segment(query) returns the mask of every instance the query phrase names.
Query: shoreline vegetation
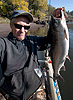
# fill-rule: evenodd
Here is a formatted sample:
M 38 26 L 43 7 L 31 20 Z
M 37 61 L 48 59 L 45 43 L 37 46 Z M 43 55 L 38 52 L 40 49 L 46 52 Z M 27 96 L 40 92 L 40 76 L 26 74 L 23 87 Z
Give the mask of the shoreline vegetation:
M 44 25 L 48 23 L 48 19 L 44 19 L 43 21 L 40 21 L 36 18 L 35 17 L 33 22 L 37 24 L 40 24 Z M 0 24 L 6 23 L 10 23 L 10 19 L 9 19 L 6 17 L 1 17 L 0 15 Z M 66 22 L 73 22 L 73 16 L 69 15 L 66 13 L 67 17 L 66 15 Z M 50 17 L 49 16 L 49 18 L 50 18 Z
M 0 24 L 3 23 L 9 23 L 10 21 L 11 20 L 5 17 L 0 17 Z
M 10 23 L 10 19 L 9 19 L 6 17 L 0 17 L 0 24 L 6 23 Z M 41 20 L 40 21 L 36 18 L 35 17 L 33 22 L 37 24 L 43 24 L 43 25 L 47 24 L 47 21 L 43 20 L 45 21 Z

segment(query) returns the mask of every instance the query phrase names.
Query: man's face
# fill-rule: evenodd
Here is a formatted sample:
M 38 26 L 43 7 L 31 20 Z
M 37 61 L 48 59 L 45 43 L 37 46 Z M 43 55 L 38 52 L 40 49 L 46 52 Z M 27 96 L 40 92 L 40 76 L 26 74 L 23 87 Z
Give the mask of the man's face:
M 21 41 L 25 39 L 25 38 L 27 34 L 29 26 L 30 28 L 29 20 L 27 18 L 20 16 L 15 18 L 14 19 L 13 23 L 10 23 L 10 26 L 12 30 L 13 36 L 17 38 L 17 39 Z M 24 26 L 26 27 L 23 27 Z

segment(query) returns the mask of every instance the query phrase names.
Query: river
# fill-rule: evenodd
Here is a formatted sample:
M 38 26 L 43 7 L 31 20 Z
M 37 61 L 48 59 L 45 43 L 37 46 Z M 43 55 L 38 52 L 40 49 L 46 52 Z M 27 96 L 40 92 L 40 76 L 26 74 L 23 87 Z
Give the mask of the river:
M 73 100 L 73 90 L 72 92 L 73 88 L 73 23 L 69 23 L 67 24 L 68 26 L 69 31 L 69 35 L 70 41 L 69 39 L 70 43 L 69 56 L 69 57 L 71 60 L 71 62 L 67 59 L 65 63 L 66 71 L 62 71 L 61 74 L 63 77 L 65 81 L 66 82 L 60 82 L 62 81 L 57 82 L 59 83 L 60 93 L 61 91 L 62 100 Z M 31 36 L 32 35 L 44 36 L 47 35 L 48 28 L 49 27 L 45 26 L 34 30 L 30 32 L 29 31 L 29 35 L 31 32 Z

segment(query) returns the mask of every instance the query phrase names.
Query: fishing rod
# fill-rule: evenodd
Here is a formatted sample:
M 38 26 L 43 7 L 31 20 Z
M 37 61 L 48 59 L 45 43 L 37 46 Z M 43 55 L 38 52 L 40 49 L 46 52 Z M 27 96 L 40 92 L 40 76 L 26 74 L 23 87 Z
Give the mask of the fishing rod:
M 48 26 L 49 24 L 50 14 L 50 10 L 51 0 L 49 0 L 48 9 Z
M 46 100 L 62 100 L 59 88 L 57 80 L 54 80 L 53 77 L 54 72 L 51 59 L 49 55 L 50 47 L 48 50 L 47 48 L 44 52 L 43 50 L 44 56 L 44 60 L 39 60 L 38 59 L 39 63 L 44 63 L 45 66 L 41 69 L 44 71 L 42 71 L 44 76 L 45 84 L 45 90 L 46 96 Z M 48 27 L 49 25 L 50 20 L 49 22 L 50 15 L 50 8 L 51 0 L 49 0 L 48 11 Z
M 46 100 L 62 100 L 59 88 L 57 80 L 54 81 L 53 78 L 53 73 L 54 73 L 52 65 L 50 56 L 48 56 L 49 54 L 49 50 L 45 50 L 47 51 L 44 51 L 44 58 L 46 59 L 42 60 L 38 60 L 40 64 L 41 63 L 44 63 L 45 65 L 45 67 L 43 67 L 43 71 L 45 83 L 45 90 L 46 96 Z

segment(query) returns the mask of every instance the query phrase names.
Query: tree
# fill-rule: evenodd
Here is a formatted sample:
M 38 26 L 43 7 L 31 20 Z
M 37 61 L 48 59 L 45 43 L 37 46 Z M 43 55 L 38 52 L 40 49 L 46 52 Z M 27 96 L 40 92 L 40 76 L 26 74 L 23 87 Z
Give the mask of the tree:
M 47 0 L 28 0 L 29 4 L 29 9 L 30 9 L 32 14 L 38 17 L 38 19 L 40 19 L 44 17 L 45 15 L 45 13 L 48 9 L 48 4 Z
M 4 2 L 0 1 L 0 14 L 3 8 L 3 3 Z
M 12 4 L 10 0 L 1 0 L 0 3 L 0 12 L 1 16 L 5 16 L 9 17 L 10 15 L 10 13 L 12 8 Z
M 0 0 L 0 14 L 1 16 L 5 16 L 10 18 L 11 15 L 14 10 L 24 10 L 28 12 L 31 12 L 34 16 L 38 17 L 39 20 L 46 17 L 44 16 L 47 15 L 48 15 L 48 4 L 47 0 Z M 51 6 L 50 6 L 50 14 L 55 8 Z
M 52 14 L 55 9 L 55 7 L 52 7 L 50 4 L 50 16 Z
M 24 10 L 29 12 L 28 5 L 28 3 L 23 0 L 11 0 L 13 5 L 14 10 Z

